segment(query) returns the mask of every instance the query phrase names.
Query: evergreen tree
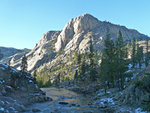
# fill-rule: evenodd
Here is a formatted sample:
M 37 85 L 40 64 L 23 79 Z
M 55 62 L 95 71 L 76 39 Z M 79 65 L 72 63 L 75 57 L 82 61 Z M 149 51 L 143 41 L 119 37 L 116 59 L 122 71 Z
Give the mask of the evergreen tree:
M 75 65 L 79 66 L 77 67 L 79 68 L 75 71 L 74 76 L 74 80 L 78 80 L 80 72 L 81 72 L 81 61 L 82 57 L 80 53 L 81 52 L 75 51 L 74 55 L 75 61 Z
M 141 68 L 143 59 L 143 47 L 140 47 L 138 43 L 137 48 L 137 53 L 136 58 L 139 65 L 139 68 Z
M 95 82 L 97 73 L 96 69 L 96 65 L 94 61 L 95 60 L 94 53 L 93 45 L 92 41 L 92 37 L 90 37 L 90 49 L 89 56 L 90 64 L 89 69 L 90 67 L 89 71 L 90 69 L 90 78 L 93 82 L 94 80 Z
M 108 67 L 108 61 L 106 57 L 106 56 L 105 52 L 102 56 L 100 68 L 100 80 L 102 84 L 103 88 L 104 86 L 105 92 L 106 93 L 107 88 L 107 84 L 109 76 L 108 73 L 109 73 L 108 70 L 109 72 Z
M 50 77 L 49 76 L 48 80 L 45 85 L 47 87 L 52 85 Z
M 119 35 L 116 41 L 116 53 L 115 51 L 116 55 L 115 63 L 117 64 L 114 65 L 116 69 L 115 68 L 116 75 L 115 79 L 116 78 L 118 82 L 117 87 L 118 85 L 119 89 L 123 89 L 125 78 L 126 74 L 125 73 L 128 69 L 128 64 L 125 58 L 126 58 L 126 51 L 125 44 L 124 44 L 122 35 L 121 31 L 119 31 Z
M 21 71 L 24 72 L 22 73 L 27 72 L 27 58 L 25 54 L 22 59 L 21 66 Z
M 78 80 L 78 71 L 76 70 L 74 75 L 74 79 L 77 80 Z
M 33 76 L 34 83 L 36 83 L 37 72 L 36 69 L 35 69 L 32 76 Z
M 74 55 L 76 62 L 77 65 L 80 65 L 81 61 L 81 56 L 80 52 L 76 51 L 75 51 Z
M 36 80 L 37 74 L 37 70 L 35 68 L 33 75 L 33 76 Z
M 127 59 L 129 55 L 130 50 L 130 46 L 129 43 L 128 43 L 125 48 L 125 58 Z
M 60 82 L 60 72 L 56 77 L 55 81 L 55 85 L 58 86 Z
M 81 80 L 85 79 L 83 78 L 86 71 L 87 66 L 86 65 L 84 58 L 83 61 L 82 61 L 80 69 L 79 68 L 80 72 L 79 79 Z
M 146 40 L 146 47 L 145 60 L 145 66 L 147 67 L 149 63 L 150 57 L 149 53 L 149 49 L 148 40 Z
M 134 68 L 136 64 L 136 46 L 135 37 L 132 42 L 132 53 L 131 57 L 132 63 L 132 68 Z
M 0 61 L 3 57 L 3 55 L 0 48 Z
M 107 87 L 111 87 L 110 86 L 111 83 L 113 88 L 115 85 L 116 84 L 119 89 L 123 89 L 124 85 L 125 78 L 127 74 L 126 73 L 127 69 L 128 71 L 128 63 L 126 57 L 126 50 L 121 31 L 119 31 L 119 35 L 117 39 L 115 45 L 114 43 L 111 39 L 110 34 L 108 33 L 104 42 L 105 47 L 104 50 L 102 57 L 102 60 L 100 68 L 100 74 L 101 82 L 102 82 L 106 92 Z M 116 83 L 117 81 L 117 85 Z
M 106 39 L 104 40 L 104 44 L 105 48 L 104 49 L 102 63 L 103 64 L 104 61 L 103 61 L 105 58 L 104 68 L 103 65 L 100 67 L 103 69 L 105 69 L 101 72 L 101 76 L 104 77 L 103 73 L 104 74 L 108 75 L 105 77 L 108 78 L 103 80 L 108 80 L 103 82 L 108 84 L 107 85 L 109 88 L 110 86 L 110 82 L 114 87 L 114 83 L 115 69 L 114 65 L 115 61 L 114 63 L 115 57 L 115 47 L 114 43 L 111 39 L 111 37 L 108 29 L 107 32 Z

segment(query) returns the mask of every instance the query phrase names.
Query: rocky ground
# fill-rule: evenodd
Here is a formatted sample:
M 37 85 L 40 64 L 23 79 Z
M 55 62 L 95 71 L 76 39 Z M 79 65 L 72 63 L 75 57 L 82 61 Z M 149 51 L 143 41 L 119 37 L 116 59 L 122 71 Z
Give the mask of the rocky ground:
M 99 111 L 109 113 L 107 112 L 113 113 L 111 112 L 120 113 L 149 113 L 143 109 L 146 104 L 147 107 L 149 100 L 149 94 L 150 96 L 149 89 L 149 73 L 150 67 L 147 67 L 146 70 L 144 66 L 142 69 L 133 69 L 129 67 L 130 68 L 129 72 L 130 71 L 133 72 L 133 76 L 130 80 L 127 78 L 126 77 L 125 89 L 121 91 L 120 92 L 118 88 L 113 88 L 107 89 L 107 90 L 106 94 L 103 88 L 102 88 L 100 83 L 98 82 L 93 82 L 87 83 L 89 82 L 74 83 L 73 81 L 71 82 L 62 83 L 60 87 L 68 89 L 76 92 L 80 94 L 87 95 L 91 98 L 92 102 L 89 105 L 95 108 L 99 109 Z
M 146 111 L 143 111 L 141 107 L 134 105 L 130 106 L 132 105 L 124 103 L 120 100 L 124 97 L 122 97 L 124 90 L 122 91 L 120 91 L 116 88 L 112 88 L 108 89 L 106 93 L 105 93 L 104 89 L 100 89 L 98 90 L 96 89 L 100 86 L 94 84 L 83 86 L 78 86 L 66 87 L 67 89 L 72 90 L 79 93 L 87 96 L 88 95 L 92 101 L 90 102 L 92 103 L 88 103 L 88 106 L 94 108 L 98 109 L 99 112 L 106 113 L 150 113 Z M 118 98 L 119 97 L 121 98 Z
M 145 111 L 142 111 L 143 103 L 138 102 L 142 102 L 142 98 L 147 100 L 143 102 L 149 102 L 148 98 L 149 92 L 149 82 L 147 81 L 141 82 L 146 79 L 144 78 L 149 76 L 149 67 L 144 70 L 136 70 L 137 76 L 131 81 L 125 84 L 126 88 L 122 91 L 120 91 L 116 88 L 112 88 L 108 89 L 106 93 L 104 91 L 99 82 L 76 82 L 72 81 L 63 83 L 57 88 L 51 88 L 39 89 L 35 81 L 28 73 L 24 74 L 13 68 L 5 64 L 0 63 L 0 91 L 1 89 L 0 96 L 0 112 L 4 113 L 23 112 L 29 113 L 36 112 L 45 112 L 43 113 L 56 112 L 60 113 L 62 112 L 66 113 L 70 112 L 75 113 L 81 113 L 85 112 L 96 113 L 102 112 L 103 113 L 109 113 L 107 112 L 114 113 L 149 113 Z M 135 104 L 128 103 L 131 101 L 137 103 Z M 136 90 L 141 92 L 134 94 Z M 134 97 L 140 97 L 135 100 Z M 47 95 L 43 92 L 44 90 Z M 132 71 L 134 70 L 129 70 Z
M 49 97 L 46 97 L 44 92 L 38 88 L 38 87 L 34 79 L 27 73 L 24 74 L 13 68 L 5 64 L 1 63 L 0 64 L 0 100 L 0 112 L 5 113 L 11 113 L 20 112 L 24 112 L 28 110 L 26 107 L 29 103 L 30 104 L 37 102 L 42 102 L 49 101 L 53 100 Z

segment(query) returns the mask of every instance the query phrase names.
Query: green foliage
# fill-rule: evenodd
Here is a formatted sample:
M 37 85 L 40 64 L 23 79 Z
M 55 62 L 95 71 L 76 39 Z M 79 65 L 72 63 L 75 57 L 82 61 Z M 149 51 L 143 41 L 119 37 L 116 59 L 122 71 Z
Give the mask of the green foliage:
M 57 57 L 58 56 L 65 53 L 65 51 L 63 50 L 61 50 L 57 53 Z
M 21 76 L 19 74 L 21 73 L 12 73 L 10 77 L 11 80 L 15 80 L 19 78 Z
M 119 35 L 116 41 L 116 44 L 115 49 L 116 47 L 115 54 L 116 52 L 115 57 L 115 72 L 116 76 L 115 78 L 114 76 L 115 80 L 119 81 L 116 83 L 118 83 L 117 85 L 119 89 L 123 89 L 125 78 L 126 77 L 126 73 L 125 73 L 128 69 L 128 62 L 126 60 L 126 51 L 125 44 L 124 44 L 122 35 L 121 31 L 119 31 Z
M 126 57 L 126 48 L 124 43 L 123 41 L 122 34 L 119 30 L 119 35 L 117 39 L 115 45 L 114 43 L 111 39 L 109 32 L 107 33 L 106 40 L 104 42 L 105 47 L 104 52 L 102 56 L 102 60 L 100 68 L 100 78 L 104 88 L 105 88 L 106 91 L 106 87 L 110 87 L 110 85 L 111 83 L 113 88 L 116 85 L 119 89 L 123 89 L 125 78 L 126 76 L 130 76 L 125 72 L 128 70 L 128 63 Z
M 130 47 L 129 42 L 125 47 L 125 58 L 129 58 L 128 57 L 130 51 Z
M 136 46 L 135 37 L 132 42 L 132 53 L 131 58 L 133 66 L 133 69 L 135 67 L 136 63 Z
M 83 78 L 85 73 L 87 69 L 87 64 L 86 66 L 85 60 L 83 60 L 80 67 L 79 72 L 79 79 L 83 81 L 85 79 Z
M 144 111 L 149 111 L 150 113 L 150 102 L 148 102 L 148 103 L 143 105 L 143 107 L 142 107 Z
M 146 40 L 146 47 L 145 60 L 145 66 L 147 67 L 149 63 L 150 58 L 150 54 L 149 49 L 148 40 Z
M 3 58 L 3 54 L 1 52 L 1 48 L 0 50 L 0 60 Z
M 144 73 L 146 75 L 150 75 L 150 73 L 146 73 L 148 72 Z
M 27 62 L 27 58 L 25 54 L 22 59 L 21 66 L 21 70 L 23 73 L 27 72 L 27 65 L 28 67 Z
M 96 57 L 94 55 L 93 42 L 92 44 L 93 37 L 90 37 L 90 50 L 89 55 L 90 65 L 89 66 L 90 70 L 89 68 L 90 74 L 89 72 L 90 76 L 90 79 L 93 81 L 95 81 L 97 76 L 96 65 L 95 61 Z
M 74 74 L 74 79 L 77 81 L 79 77 L 78 76 L 78 71 L 76 70 Z
M 140 47 L 138 43 L 137 48 L 137 52 L 136 59 L 139 65 L 139 67 L 140 69 L 142 65 L 143 55 L 143 47 Z
M 115 65 L 114 67 L 115 64 L 114 63 L 115 59 L 114 55 L 115 57 L 115 47 L 114 43 L 111 39 L 111 37 L 109 33 L 109 30 L 107 30 L 106 40 L 105 38 L 104 42 L 104 46 L 105 46 L 102 58 L 101 69 L 101 73 L 100 73 L 102 81 L 103 79 L 104 81 L 102 82 L 104 87 L 106 88 L 107 86 L 110 87 L 110 82 L 114 87 L 114 81 L 115 67 L 114 69 Z
M 134 83 L 137 87 L 138 86 L 142 88 L 149 89 L 150 85 L 150 81 L 149 83 L 150 79 L 149 72 L 148 75 L 145 76 L 141 79 L 137 79 L 133 81 L 133 85 Z M 147 74 L 147 73 L 146 72 L 146 74 Z
M 37 70 L 35 68 L 33 75 L 32 75 L 35 79 L 37 76 Z
M 133 85 L 134 83 L 137 87 L 142 86 L 143 86 L 143 82 L 140 80 L 136 79 L 135 81 L 134 79 Z
M 77 64 L 79 65 L 81 62 L 81 56 L 80 51 L 78 54 L 78 51 L 75 51 L 74 56 L 76 63 Z

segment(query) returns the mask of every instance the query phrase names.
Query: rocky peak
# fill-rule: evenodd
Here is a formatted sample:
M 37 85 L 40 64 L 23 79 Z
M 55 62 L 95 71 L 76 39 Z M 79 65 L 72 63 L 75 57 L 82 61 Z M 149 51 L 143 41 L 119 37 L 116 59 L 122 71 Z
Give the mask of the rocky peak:
M 96 28 L 100 23 L 100 21 L 91 15 L 89 14 L 84 14 L 80 16 L 70 20 L 66 25 L 63 30 L 58 37 L 57 42 L 55 45 L 56 51 L 60 51 L 75 35 L 84 31 L 90 30 Z
M 105 39 L 107 31 L 108 28 L 111 35 L 112 39 L 112 40 L 116 40 L 116 39 L 118 36 L 118 32 L 121 31 L 125 42 L 130 41 L 134 38 L 135 38 L 138 40 L 148 39 L 149 37 L 142 34 L 134 30 L 129 29 L 123 26 L 113 24 L 109 22 L 103 21 L 105 22 L 100 21 L 96 18 L 89 14 L 84 14 L 80 16 L 72 19 L 71 19 L 68 23 L 64 28 L 58 37 L 56 42 L 55 45 L 56 52 L 60 51 L 63 49 L 66 51 L 74 50 L 77 48 L 84 51 L 88 49 L 89 35 L 87 34 L 91 33 L 95 43 L 94 44 L 95 48 L 100 49 L 104 48 L 103 47 L 103 40 Z
M 76 18 L 75 18 L 72 20 L 74 25 L 73 24 L 74 30 L 74 32 L 77 33 L 87 30 L 90 30 L 98 26 L 100 22 L 98 19 L 89 14 L 84 14 L 80 16 Z
M 43 34 L 43 35 L 38 45 L 44 44 L 45 43 L 49 41 L 49 40 L 53 40 L 57 38 L 59 33 L 61 32 L 59 31 L 48 31 L 47 33 Z

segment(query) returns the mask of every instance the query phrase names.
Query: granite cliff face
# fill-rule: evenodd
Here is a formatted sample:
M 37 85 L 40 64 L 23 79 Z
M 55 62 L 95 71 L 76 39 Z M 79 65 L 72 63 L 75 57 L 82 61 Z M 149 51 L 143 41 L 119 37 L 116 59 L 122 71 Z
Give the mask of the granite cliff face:
M 29 65 L 28 70 L 30 71 L 36 68 L 42 66 L 40 65 L 44 65 L 44 63 L 48 63 L 49 62 L 53 59 L 54 59 L 55 55 L 56 55 L 54 45 L 55 41 L 56 43 L 57 38 L 60 33 L 60 31 L 50 31 L 48 32 L 42 36 L 42 37 L 38 44 L 27 54 L 28 62 L 28 67 Z
M 148 37 L 142 34 L 141 34 L 135 30 L 127 29 L 126 27 L 109 23 L 110 22 L 103 21 L 105 22 L 100 21 L 94 17 L 88 14 L 85 14 L 70 20 L 70 22 L 65 26 L 63 30 L 58 37 L 57 41 L 55 45 L 56 51 L 60 51 L 64 49 L 66 51 L 74 50 L 78 48 L 80 51 L 84 51 L 87 50 L 89 39 L 90 35 L 91 36 L 93 37 L 94 47 L 98 50 L 103 48 L 103 41 L 105 38 L 107 31 L 108 28 L 109 30 L 109 31 L 113 40 L 114 40 L 117 38 L 119 30 L 121 31 L 124 39 L 124 41 L 129 41 L 135 38 L 138 40 L 142 40 L 148 38 Z
M 149 39 L 149 37 L 138 32 L 138 31 L 131 29 L 129 29 L 123 26 L 113 24 L 109 22 L 104 21 L 100 21 L 96 18 L 89 14 L 84 14 L 80 16 L 72 19 L 66 24 L 62 31 L 50 31 L 44 34 L 38 44 L 27 54 L 26 53 L 28 60 L 28 71 L 34 72 L 32 71 L 37 68 L 39 68 L 40 69 L 46 65 L 50 68 L 62 61 L 65 62 L 67 59 L 68 53 L 69 55 L 71 51 L 77 50 L 81 52 L 87 52 L 89 49 L 89 45 L 90 37 L 93 37 L 93 42 L 94 50 L 97 51 L 102 50 L 104 46 L 103 45 L 104 40 L 108 29 L 112 39 L 114 40 L 118 37 L 118 32 L 121 31 L 125 42 L 129 42 L 134 38 L 137 40 L 142 40 Z M 15 56 L 11 58 L 14 59 L 11 64 L 13 66 L 19 69 L 19 68 L 21 61 L 21 57 L 19 60 L 15 60 Z
M 97 27 L 100 23 L 98 20 L 99 19 L 97 19 L 92 16 L 88 14 L 83 14 L 85 15 L 82 15 L 76 18 L 70 20 L 69 23 L 65 26 L 63 30 L 58 37 L 57 42 L 55 45 L 56 51 L 59 51 L 65 47 L 75 36 L 78 37 L 82 37 L 80 36 L 76 36 L 81 34 L 82 36 L 82 33 L 93 29 Z
M 11 56 L 15 55 L 15 54 L 29 51 L 29 49 L 19 49 L 6 47 L 0 47 L 0 60 L 6 59 Z

